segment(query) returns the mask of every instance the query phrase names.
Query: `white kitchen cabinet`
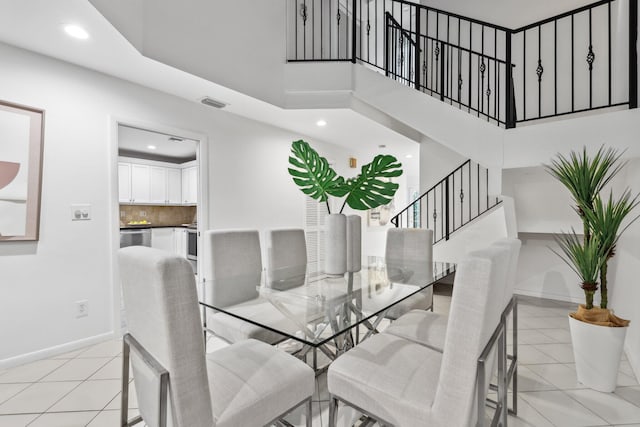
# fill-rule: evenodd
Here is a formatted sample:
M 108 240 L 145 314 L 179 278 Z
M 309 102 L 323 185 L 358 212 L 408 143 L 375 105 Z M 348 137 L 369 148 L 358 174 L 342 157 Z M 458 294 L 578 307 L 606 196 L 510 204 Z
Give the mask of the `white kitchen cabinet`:
M 120 203 L 134 204 L 175 205 L 192 205 L 197 204 L 198 185 L 197 166 L 182 168 L 178 166 L 168 167 L 123 161 L 118 163 L 119 199 Z
M 154 248 L 170 252 L 175 254 L 175 233 L 173 227 L 168 227 L 166 228 L 152 228 L 152 232 L 151 245 Z
M 198 200 L 198 170 L 197 166 L 189 167 L 182 170 L 182 200 L 183 204 L 197 204 Z
M 150 203 L 159 204 L 166 204 L 168 199 L 167 196 L 167 168 L 162 167 L 150 166 Z
M 131 167 L 131 203 L 150 203 L 150 167 L 146 165 L 132 164 Z
M 131 164 L 119 162 L 118 165 L 119 197 L 119 203 L 131 203 Z
M 174 252 L 181 257 L 186 258 L 187 256 L 187 229 L 178 227 L 174 229 Z
M 167 199 L 169 204 L 182 204 L 182 174 L 180 169 L 174 168 L 167 168 Z
M 181 186 L 182 175 L 180 169 L 174 168 L 157 167 L 153 166 L 150 169 L 150 195 L 151 193 L 150 202 L 156 204 L 181 204 L 181 193 L 182 195 Z

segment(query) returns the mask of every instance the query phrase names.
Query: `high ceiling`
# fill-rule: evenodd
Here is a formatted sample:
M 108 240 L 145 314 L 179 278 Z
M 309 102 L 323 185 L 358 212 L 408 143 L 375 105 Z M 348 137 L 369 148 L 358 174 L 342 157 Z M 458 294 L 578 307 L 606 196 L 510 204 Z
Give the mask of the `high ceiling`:
M 387 145 L 387 151 L 403 158 L 410 153 L 417 163 L 418 144 L 411 140 L 351 110 L 285 110 L 142 56 L 88 1 L 80 0 L 0 0 L 0 41 L 70 62 L 196 102 L 207 96 L 223 101 L 228 104 L 225 111 L 251 118 L 320 140 L 352 148 L 360 152 L 377 151 L 380 144 Z M 77 24 L 86 29 L 91 36 L 86 40 L 72 39 L 64 33 L 63 26 L 67 24 Z M 324 128 L 315 125 L 321 118 L 329 123 Z
M 416 2 L 432 7 L 485 21 L 489 23 L 515 29 L 580 7 L 595 2 L 595 0 L 478 0 L 422 0 Z

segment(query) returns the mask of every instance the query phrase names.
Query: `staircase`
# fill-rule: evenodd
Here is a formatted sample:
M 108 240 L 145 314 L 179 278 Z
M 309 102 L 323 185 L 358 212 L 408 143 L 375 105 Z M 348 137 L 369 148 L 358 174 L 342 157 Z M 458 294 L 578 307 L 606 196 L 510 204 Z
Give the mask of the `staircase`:
M 637 0 L 604 0 L 514 29 L 401 0 L 288 0 L 288 62 L 315 61 L 350 61 L 377 71 L 402 84 L 429 95 L 487 121 L 508 129 L 527 122 L 606 108 L 637 108 Z
M 502 203 L 498 197 L 489 195 L 489 171 L 477 163 L 467 160 L 393 217 L 391 221 L 396 227 L 417 228 L 428 228 L 434 230 L 434 244 L 443 240 L 448 241 L 451 235 L 472 221 Z

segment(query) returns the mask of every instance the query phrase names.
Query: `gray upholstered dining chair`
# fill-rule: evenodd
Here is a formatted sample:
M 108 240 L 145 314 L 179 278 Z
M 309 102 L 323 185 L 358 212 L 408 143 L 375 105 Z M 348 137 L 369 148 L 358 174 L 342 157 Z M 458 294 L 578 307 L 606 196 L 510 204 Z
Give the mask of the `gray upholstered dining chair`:
M 258 299 L 259 293 L 258 288 L 261 284 L 262 270 L 262 258 L 259 234 L 257 230 L 210 230 L 205 233 L 204 270 L 204 281 L 205 285 L 203 300 L 207 303 L 217 307 L 226 307 L 243 303 L 255 316 L 258 312 L 263 319 L 268 318 L 270 324 L 289 321 L 270 303 Z M 285 338 L 277 333 L 233 317 L 221 312 L 207 310 L 206 329 L 215 335 L 231 343 L 253 338 L 271 344 L 281 342 Z
M 387 232 L 385 252 L 385 260 L 389 281 L 412 285 L 419 285 L 424 282 L 425 276 L 431 276 L 433 265 L 433 231 L 428 229 L 408 228 L 390 228 Z M 387 312 L 385 316 L 389 319 L 394 320 L 413 309 L 426 310 L 433 309 L 433 290 L 431 286 L 417 294 L 398 303 Z M 414 266 L 413 268 L 407 266 Z
M 444 347 L 448 317 L 443 314 L 428 312 L 421 310 L 412 310 L 399 318 L 385 329 L 385 333 L 392 334 L 418 343 L 443 352 Z M 505 277 L 504 295 L 500 298 L 497 304 L 504 310 L 510 302 L 513 296 L 513 290 L 517 266 L 518 256 L 521 244 L 519 239 L 500 239 L 492 244 L 491 247 L 502 248 L 506 248 L 508 252 L 508 258 L 504 273 Z
M 275 229 L 266 231 L 267 251 L 267 277 L 266 286 L 278 290 L 286 290 L 300 286 L 305 283 L 307 268 L 307 251 L 305 233 L 303 229 Z
M 247 340 L 205 355 L 194 274 L 189 263 L 184 259 L 164 251 L 140 246 L 120 249 L 119 258 L 125 308 L 127 312 L 129 330 L 124 339 L 121 426 L 131 425 L 138 420 L 128 420 L 129 355 L 131 359 L 141 419 L 150 427 L 185 427 L 262 426 L 272 423 L 300 405 L 306 404 L 306 426 L 311 427 L 311 398 L 315 385 L 313 370 L 295 358 L 267 344 L 254 340 Z
M 487 344 L 494 340 L 494 332 L 500 323 L 501 307 L 491 302 L 502 299 L 505 283 L 500 276 L 506 268 L 500 268 L 501 258 L 505 259 L 507 252 L 503 248 L 475 252 L 462 260 L 457 267 L 444 350 L 440 352 L 406 339 L 387 333 L 378 334 L 360 344 L 333 362 L 328 371 L 328 389 L 331 395 L 329 426 L 336 426 L 338 403 L 342 402 L 370 416 L 386 426 L 412 426 L 423 425 L 449 427 L 465 427 L 474 425 L 478 417 L 478 396 L 484 396 L 488 386 L 479 368 L 479 360 L 485 352 Z

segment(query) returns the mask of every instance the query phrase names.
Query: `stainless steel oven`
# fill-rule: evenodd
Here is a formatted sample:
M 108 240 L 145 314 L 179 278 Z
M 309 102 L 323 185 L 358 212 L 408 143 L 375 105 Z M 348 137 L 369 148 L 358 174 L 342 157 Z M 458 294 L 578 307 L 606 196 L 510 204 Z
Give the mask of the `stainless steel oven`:
M 198 243 L 198 233 L 197 229 L 187 229 L 187 259 L 193 261 L 197 261 Z

